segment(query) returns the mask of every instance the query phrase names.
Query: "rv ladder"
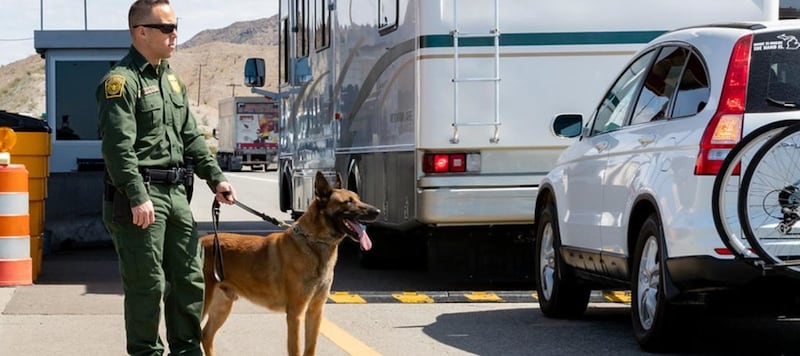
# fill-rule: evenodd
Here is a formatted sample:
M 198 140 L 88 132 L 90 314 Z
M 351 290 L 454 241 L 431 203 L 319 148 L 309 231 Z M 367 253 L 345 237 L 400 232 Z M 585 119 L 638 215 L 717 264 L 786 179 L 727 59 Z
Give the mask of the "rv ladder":
M 489 138 L 490 143 L 499 143 L 500 111 L 500 41 L 499 18 L 499 0 L 493 0 L 494 6 L 494 24 L 492 29 L 487 33 L 462 33 L 459 31 L 458 0 L 454 0 L 453 7 L 453 21 L 455 28 L 450 33 L 453 38 L 454 58 L 453 74 L 454 102 L 453 135 L 450 141 L 453 145 L 459 143 L 459 126 L 494 126 L 494 134 Z M 478 83 L 480 82 L 493 82 L 494 86 L 494 119 L 490 121 L 461 122 L 459 106 L 460 102 L 460 93 L 459 88 L 461 84 Z M 494 65 L 494 77 L 462 77 L 460 71 L 460 67 L 459 63 L 461 58 L 459 43 L 459 39 L 472 38 L 486 38 L 488 37 L 492 38 L 494 53 L 493 57 Z

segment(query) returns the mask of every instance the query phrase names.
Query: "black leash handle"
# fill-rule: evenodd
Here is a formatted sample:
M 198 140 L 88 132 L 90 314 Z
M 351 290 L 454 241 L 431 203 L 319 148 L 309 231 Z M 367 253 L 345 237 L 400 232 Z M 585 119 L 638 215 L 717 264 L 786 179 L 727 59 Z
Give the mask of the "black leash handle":
M 213 251 L 213 258 L 212 262 L 213 266 L 212 268 L 214 277 L 217 282 L 222 282 L 224 279 L 224 266 L 222 254 L 219 242 L 218 230 L 220 209 L 220 203 L 214 197 L 212 205 L 212 224 L 214 228 Z
M 259 212 L 244 204 L 237 200 L 234 204 L 251 213 L 261 218 L 266 221 L 271 223 L 277 226 L 286 228 L 292 226 L 275 218 L 267 215 L 263 213 Z
M 280 227 L 285 228 L 291 227 L 291 225 L 277 219 L 273 217 L 266 215 L 265 213 L 259 212 L 252 208 L 237 200 L 233 203 L 248 212 L 261 218 L 261 219 Z M 223 192 L 223 194 L 227 199 L 230 194 L 230 192 Z M 219 206 L 219 204 L 215 199 L 215 203 Z

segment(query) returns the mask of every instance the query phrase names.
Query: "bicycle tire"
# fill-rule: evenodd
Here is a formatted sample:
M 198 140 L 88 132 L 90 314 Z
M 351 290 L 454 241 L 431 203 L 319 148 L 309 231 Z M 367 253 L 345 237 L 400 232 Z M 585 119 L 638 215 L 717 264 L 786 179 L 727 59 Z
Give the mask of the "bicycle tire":
M 742 233 L 738 218 L 738 203 L 737 205 L 741 174 L 734 174 L 739 163 L 743 161 L 747 163 L 757 150 L 762 147 L 764 143 L 790 125 L 799 123 L 795 120 L 783 120 L 769 123 L 759 127 L 748 134 L 736 145 L 726 157 L 714 181 L 712 192 L 712 214 L 715 227 L 723 243 L 736 257 L 755 258 L 760 257 L 751 250 L 749 244 Z
M 741 179 L 741 186 L 737 203 L 738 214 L 743 233 L 755 252 L 772 267 L 779 267 L 796 272 L 800 272 L 800 223 L 796 229 L 789 225 L 788 229 L 779 230 L 787 212 L 796 211 L 800 204 L 800 123 L 786 128 L 770 139 L 754 154 Z

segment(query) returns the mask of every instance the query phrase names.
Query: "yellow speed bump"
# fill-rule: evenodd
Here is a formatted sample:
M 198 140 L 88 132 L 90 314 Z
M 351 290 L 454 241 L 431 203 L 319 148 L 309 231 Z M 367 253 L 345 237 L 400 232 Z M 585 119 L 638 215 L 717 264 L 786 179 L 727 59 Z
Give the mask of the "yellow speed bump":
M 434 303 L 433 299 L 427 295 L 414 292 L 404 292 L 402 293 L 393 293 L 392 297 L 399 301 L 403 303 L 417 304 L 424 303 Z
M 631 303 L 631 293 L 628 291 L 603 291 L 603 296 L 606 301 L 620 303 Z
M 334 292 L 329 295 L 329 299 L 330 299 L 336 303 L 343 304 L 366 304 L 367 302 L 362 297 L 358 295 L 345 292 Z
M 503 301 L 501 297 L 494 293 L 488 292 L 474 292 L 470 293 L 464 294 L 465 297 L 471 301 L 478 302 L 478 301 L 485 302 L 501 302 Z

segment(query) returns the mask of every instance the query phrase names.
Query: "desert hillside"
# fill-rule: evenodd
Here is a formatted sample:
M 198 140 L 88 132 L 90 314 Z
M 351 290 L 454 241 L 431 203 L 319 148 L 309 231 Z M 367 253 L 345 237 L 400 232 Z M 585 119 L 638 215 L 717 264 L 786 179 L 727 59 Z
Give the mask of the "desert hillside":
M 267 63 L 268 86 L 263 89 L 276 91 L 274 80 L 277 77 L 277 16 L 266 19 L 235 23 L 225 28 L 202 31 L 190 40 L 180 44 L 170 63 L 186 84 L 193 110 L 199 124 L 209 132 L 217 125 L 217 101 L 234 93 L 238 96 L 251 96 L 250 89 L 242 86 L 242 77 L 244 62 L 249 57 L 260 57 L 265 59 Z M 0 67 L 0 110 L 26 113 L 37 117 L 46 111 L 45 96 L 45 81 L 44 60 L 38 54 Z

